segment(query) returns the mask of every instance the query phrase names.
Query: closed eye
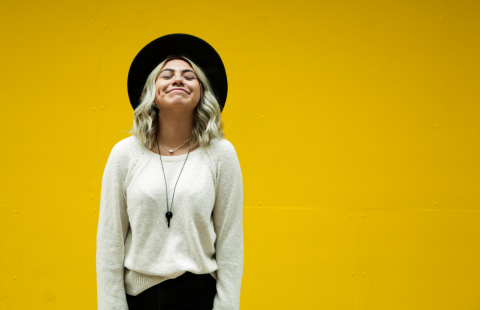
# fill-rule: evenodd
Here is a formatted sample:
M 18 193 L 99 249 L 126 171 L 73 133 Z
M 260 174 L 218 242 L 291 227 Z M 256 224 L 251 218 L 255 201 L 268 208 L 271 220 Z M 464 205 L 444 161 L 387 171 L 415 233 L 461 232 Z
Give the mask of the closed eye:
M 196 79 L 193 77 L 185 77 L 186 79 L 191 80 Z M 163 76 L 163 78 L 171 78 L 173 77 L 169 75 L 167 76 Z

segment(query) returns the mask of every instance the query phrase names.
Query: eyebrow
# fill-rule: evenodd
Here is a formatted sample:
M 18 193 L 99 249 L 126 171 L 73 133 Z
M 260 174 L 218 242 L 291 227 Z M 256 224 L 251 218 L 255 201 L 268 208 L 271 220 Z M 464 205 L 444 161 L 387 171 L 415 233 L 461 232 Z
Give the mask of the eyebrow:
M 187 72 L 191 72 L 195 74 L 195 72 L 193 70 L 189 69 L 185 69 L 181 71 L 183 72 L 181 73 Z M 174 72 L 174 70 L 169 68 L 165 68 L 167 69 L 163 69 L 160 73 L 162 73 L 164 71 L 170 71 Z

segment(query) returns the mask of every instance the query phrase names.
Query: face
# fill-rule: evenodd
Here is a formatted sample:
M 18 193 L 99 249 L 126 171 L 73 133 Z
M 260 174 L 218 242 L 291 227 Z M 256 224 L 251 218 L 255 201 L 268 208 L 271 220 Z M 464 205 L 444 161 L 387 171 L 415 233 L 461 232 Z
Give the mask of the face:
M 193 111 L 199 102 L 201 94 L 200 82 L 199 81 L 191 66 L 186 61 L 179 59 L 175 59 L 167 62 L 160 71 L 160 73 L 156 81 L 155 101 L 161 112 L 167 110 L 184 111 Z

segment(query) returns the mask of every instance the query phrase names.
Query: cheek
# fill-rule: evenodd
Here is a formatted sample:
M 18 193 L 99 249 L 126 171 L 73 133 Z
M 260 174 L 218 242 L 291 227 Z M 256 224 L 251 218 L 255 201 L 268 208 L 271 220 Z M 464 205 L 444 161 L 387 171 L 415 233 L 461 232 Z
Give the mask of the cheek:
M 202 93 L 201 87 L 198 87 L 197 91 L 196 92 L 196 101 L 199 101 L 201 97 L 201 93 Z
M 195 87 L 195 91 L 197 95 L 197 97 L 200 97 L 201 92 L 202 92 L 201 88 L 199 84 L 197 84 L 193 87 Z
M 157 95 L 162 94 L 163 91 L 164 93 L 165 86 L 160 82 L 156 82 L 155 87 L 155 94 Z

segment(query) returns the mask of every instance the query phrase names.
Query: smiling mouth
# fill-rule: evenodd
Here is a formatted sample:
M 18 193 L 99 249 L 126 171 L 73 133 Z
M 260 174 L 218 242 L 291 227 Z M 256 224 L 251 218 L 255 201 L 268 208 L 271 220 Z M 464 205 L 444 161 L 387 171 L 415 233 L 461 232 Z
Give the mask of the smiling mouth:
M 186 92 L 186 91 L 179 89 L 174 89 L 169 92 L 179 91 Z

